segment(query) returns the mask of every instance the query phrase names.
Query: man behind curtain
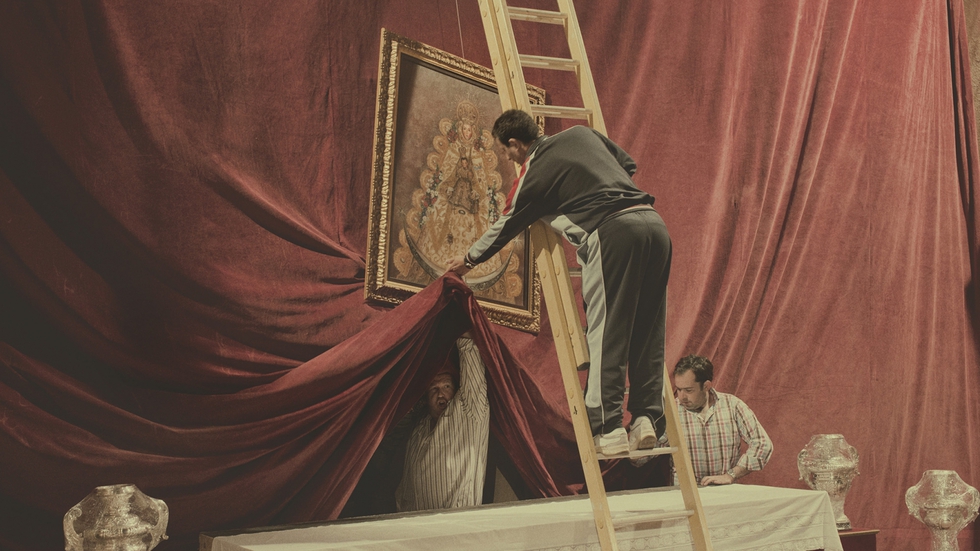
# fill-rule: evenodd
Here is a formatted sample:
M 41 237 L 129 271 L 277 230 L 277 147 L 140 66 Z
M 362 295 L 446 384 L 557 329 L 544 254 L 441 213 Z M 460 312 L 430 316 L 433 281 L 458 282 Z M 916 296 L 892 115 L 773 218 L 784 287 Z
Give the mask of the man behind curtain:
M 481 504 L 486 471 L 489 433 L 489 409 L 485 368 L 478 349 L 470 338 L 465 336 L 456 341 L 459 350 L 460 378 L 458 388 L 450 371 L 442 371 L 434 377 L 424 398 L 428 412 L 415 426 L 408 441 L 402 479 L 396 491 L 397 511 L 410 511 L 465 507 Z

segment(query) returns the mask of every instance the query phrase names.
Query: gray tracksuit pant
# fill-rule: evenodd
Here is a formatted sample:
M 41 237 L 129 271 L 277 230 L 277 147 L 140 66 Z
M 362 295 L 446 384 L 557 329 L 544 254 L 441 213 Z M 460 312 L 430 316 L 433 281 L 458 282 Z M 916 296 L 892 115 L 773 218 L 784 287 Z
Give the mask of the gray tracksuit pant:
M 588 237 L 588 241 L 581 250 L 588 257 L 579 259 L 583 266 L 582 285 L 588 323 L 587 337 L 590 359 L 585 399 L 593 434 L 606 433 L 622 426 L 624 393 L 628 374 L 630 385 L 628 408 L 634 419 L 641 415 L 650 416 L 659 435 L 663 434 L 665 425 L 662 394 L 666 312 L 666 293 L 671 261 L 671 241 L 665 225 L 659 214 L 651 208 L 638 208 L 617 213 L 608 218 Z

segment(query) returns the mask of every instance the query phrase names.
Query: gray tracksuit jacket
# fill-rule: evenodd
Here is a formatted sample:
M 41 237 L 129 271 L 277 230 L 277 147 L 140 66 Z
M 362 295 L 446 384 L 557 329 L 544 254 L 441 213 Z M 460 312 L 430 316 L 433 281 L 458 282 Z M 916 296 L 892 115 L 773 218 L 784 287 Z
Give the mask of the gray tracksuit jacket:
M 579 249 L 580 259 L 588 256 L 581 249 L 588 236 L 607 216 L 630 206 L 654 203 L 654 197 L 638 189 L 631 179 L 637 167 L 633 159 L 615 143 L 595 130 L 582 126 L 576 126 L 552 136 L 542 136 L 533 142 L 517 179 L 508 196 L 502 215 L 468 251 L 469 260 L 477 264 L 487 260 L 536 220 L 543 219 Z

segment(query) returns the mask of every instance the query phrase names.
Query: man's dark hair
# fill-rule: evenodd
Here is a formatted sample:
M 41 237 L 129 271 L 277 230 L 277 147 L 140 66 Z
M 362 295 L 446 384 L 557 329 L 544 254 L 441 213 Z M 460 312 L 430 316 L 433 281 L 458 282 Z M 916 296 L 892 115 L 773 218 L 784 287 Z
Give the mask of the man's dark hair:
M 531 116 L 524 111 L 516 109 L 510 109 L 501 114 L 496 120 L 493 127 L 492 132 L 493 137 L 503 144 L 507 144 L 510 139 L 513 138 L 528 145 L 540 136 L 540 130 L 537 124 Z
M 678 361 L 675 367 L 674 376 L 681 375 L 689 371 L 693 371 L 695 375 L 695 381 L 703 385 L 705 381 L 713 380 L 713 365 L 711 361 L 704 357 L 691 354 Z

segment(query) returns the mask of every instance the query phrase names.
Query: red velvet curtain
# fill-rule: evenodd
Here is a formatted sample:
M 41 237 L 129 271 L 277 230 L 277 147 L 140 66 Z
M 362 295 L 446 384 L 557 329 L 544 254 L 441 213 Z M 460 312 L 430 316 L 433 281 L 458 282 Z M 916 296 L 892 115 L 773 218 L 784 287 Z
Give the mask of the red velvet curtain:
M 417 2 L 5 2 L 0 5 L 0 478 L 0 548 L 36 550 L 60 548 L 60 517 L 97 485 L 131 481 L 171 506 L 171 549 L 193 540 L 199 531 L 336 517 L 383 432 L 409 408 L 459 332 L 472 323 L 493 379 L 494 434 L 515 436 L 508 451 L 529 485 L 542 496 L 576 491 L 580 472 L 567 453 L 571 439 L 549 328 L 534 336 L 487 325 L 458 281 L 445 278 L 395 311 L 363 302 L 363 280 L 379 36 L 381 27 L 486 65 L 489 58 L 475 1 L 424 0 Z M 795 457 L 814 433 L 841 433 L 861 454 L 861 472 L 847 498 L 847 512 L 856 527 L 881 529 L 880 546 L 898 550 L 922 548 L 928 533 L 904 510 L 903 493 L 928 469 L 953 469 L 974 486 L 980 485 L 980 419 L 977 351 L 978 291 L 976 130 L 961 0 L 810 0 L 748 2 L 578 2 L 579 16 L 610 135 L 638 160 L 637 184 L 654 194 L 675 243 L 669 302 L 668 363 L 691 352 L 708 355 L 718 367 L 716 386 L 747 400 L 775 440 L 771 465 L 745 482 L 800 488 Z M 572 103 L 569 81 L 531 70 L 528 80 L 547 89 L 551 103 Z M 521 48 L 559 54 L 553 32 L 520 25 Z M 971 525 L 960 539 L 980 549 Z

